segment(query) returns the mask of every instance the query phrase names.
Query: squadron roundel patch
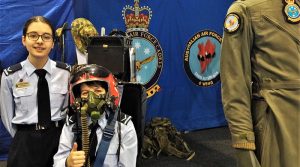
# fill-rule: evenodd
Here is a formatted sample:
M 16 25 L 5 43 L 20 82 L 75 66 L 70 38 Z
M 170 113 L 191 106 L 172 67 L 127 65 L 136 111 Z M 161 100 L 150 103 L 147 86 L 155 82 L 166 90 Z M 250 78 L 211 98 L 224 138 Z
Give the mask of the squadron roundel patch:
M 227 15 L 225 20 L 224 23 L 224 30 L 229 33 L 231 33 L 236 32 L 239 28 L 241 24 L 241 20 L 239 16 L 238 15 L 234 13 L 231 13 Z

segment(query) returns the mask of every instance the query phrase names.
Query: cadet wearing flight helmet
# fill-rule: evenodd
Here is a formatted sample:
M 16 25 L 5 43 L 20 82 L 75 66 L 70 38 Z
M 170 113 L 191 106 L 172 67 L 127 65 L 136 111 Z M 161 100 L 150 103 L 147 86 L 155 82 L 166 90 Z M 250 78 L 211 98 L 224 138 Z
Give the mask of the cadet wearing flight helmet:
M 76 112 L 80 112 L 82 118 L 86 114 L 88 114 L 88 123 L 91 127 L 90 138 L 87 142 L 82 137 L 83 151 L 78 151 L 78 146 L 75 142 L 78 123 L 78 119 L 74 119 L 74 115 L 69 116 L 71 121 L 66 123 L 62 131 L 58 152 L 54 155 L 54 167 L 69 166 L 83 166 L 84 164 L 88 164 L 96 166 L 113 167 L 118 166 L 133 167 L 136 165 L 137 151 L 137 135 L 132 121 L 130 116 L 120 113 L 119 108 L 120 99 L 121 94 L 119 93 L 116 80 L 110 71 L 99 65 L 92 64 L 90 65 L 81 65 L 77 68 L 75 67 L 74 73 L 72 73 L 70 81 L 70 99 L 71 105 Z M 85 143 L 89 143 L 90 147 L 86 152 L 84 152 Z M 86 133 L 84 127 L 86 123 L 82 124 L 82 133 Z M 103 139 L 110 139 L 109 142 Z

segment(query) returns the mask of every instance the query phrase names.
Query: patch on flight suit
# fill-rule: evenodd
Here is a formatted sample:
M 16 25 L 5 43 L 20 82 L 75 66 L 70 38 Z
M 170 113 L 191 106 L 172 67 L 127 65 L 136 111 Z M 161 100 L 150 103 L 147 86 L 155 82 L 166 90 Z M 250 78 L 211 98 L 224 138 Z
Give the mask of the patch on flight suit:
M 237 14 L 233 13 L 229 13 L 226 17 L 224 23 L 224 30 L 229 33 L 233 33 L 237 31 L 240 27 L 241 23 L 241 19 L 240 18 Z
M 293 1 L 289 1 L 285 0 L 286 4 L 284 7 L 284 10 L 283 10 L 285 14 L 286 18 L 286 20 L 290 23 L 296 24 L 300 22 L 300 9 L 298 5 Z
M 56 67 L 66 70 L 70 72 L 71 70 L 71 65 L 61 62 L 56 62 Z
M 17 64 L 16 64 L 12 66 L 11 66 L 4 70 L 5 75 L 7 76 L 14 73 L 15 72 L 21 69 L 22 69 L 22 65 L 19 63 Z

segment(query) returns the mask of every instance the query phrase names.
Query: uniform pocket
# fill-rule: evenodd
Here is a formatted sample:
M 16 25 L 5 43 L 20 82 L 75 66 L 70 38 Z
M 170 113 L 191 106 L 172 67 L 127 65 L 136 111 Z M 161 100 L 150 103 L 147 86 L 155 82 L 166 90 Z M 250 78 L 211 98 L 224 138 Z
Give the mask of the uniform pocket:
M 63 85 L 64 86 L 60 85 L 53 85 L 50 90 L 50 96 L 51 108 L 54 109 L 59 109 L 63 107 L 63 103 L 64 103 L 66 96 L 67 98 L 67 93 L 68 91 L 67 86 Z
M 111 156 L 116 156 L 117 155 L 117 151 L 119 146 L 119 143 L 117 142 L 113 142 L 112 140 L 113 144 L 110 144 L 107 154 Z
M 14 88 L 13 90 L 13 94 L 15 103 L 16 111 L 19 111 L 26 112 L 31 109 L 36 105 L 36 97 L 33 97 L 34 92 L 34 88 L 32 87 L 27 87 L 25 88 Z
M 266 116 L 267 112 L 268 105 L 264 99 L 253 99 L 252 102 L 252 109 L 251 109 L 252 111 L 253 125 L 256 131 L 257 130 L 262 130 L 263 126 L 263 123 Z
M 109 148 L 107 152 L 107 154 L 105 158 L 105 162 L 113 163 L 112 162 L 116 164 L 111 164 L 108 166 L 117 166 L 118 157 L 117 150 L 119 145 L 118 142 L 115 142 L 117 141 L 112 139 L 111 143 L 110 144 Z

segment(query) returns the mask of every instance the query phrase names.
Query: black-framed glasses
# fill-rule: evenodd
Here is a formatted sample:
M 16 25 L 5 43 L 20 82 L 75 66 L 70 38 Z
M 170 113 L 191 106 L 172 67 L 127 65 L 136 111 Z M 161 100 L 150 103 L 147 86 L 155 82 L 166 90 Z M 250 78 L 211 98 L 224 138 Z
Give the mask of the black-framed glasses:
M 33 32 L 28 32 L 30 33 L 26 33 L 26 37 L 27 36 L 29 40 L 36 41 L 41 37 L 44 42 L 48 42 L 53 41 L 53 37 L 52 35 L 48 33 L 45 33 L 41 35 L 37 34 L 39 33 Z

